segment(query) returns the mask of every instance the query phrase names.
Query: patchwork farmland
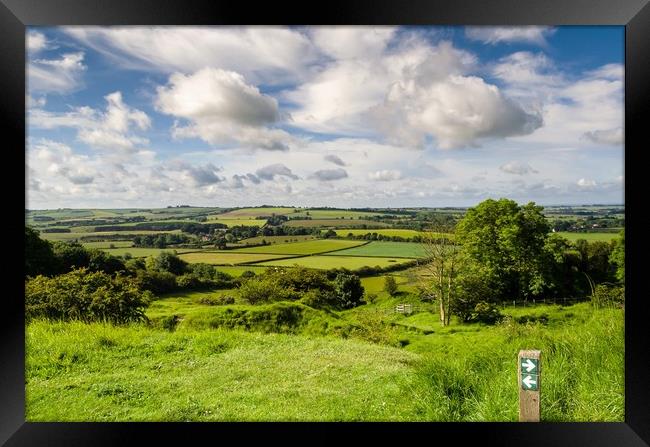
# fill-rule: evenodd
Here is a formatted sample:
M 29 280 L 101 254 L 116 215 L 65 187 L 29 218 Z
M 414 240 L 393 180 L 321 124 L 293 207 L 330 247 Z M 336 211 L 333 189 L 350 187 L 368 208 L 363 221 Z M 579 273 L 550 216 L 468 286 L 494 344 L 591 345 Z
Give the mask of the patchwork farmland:
M 193 420 L 517 420 L 516 406 L 511 396 L 512 356 L 522 343 L 546 343 L 549 350 L 560 343 L 564 349 L 548 363 L 550 389 L 555 389 L 545 417 L 549 420 L 622 420 L 622 348 L 622 322 L 621 308 L 591 306 L 584 297 L 569 302 L 534 304 L 505 301 L 471 309 L 464 317 L 460 312 L 442 327 L 438 303 L 429 295 L 433 282 L 429 244 L 446 244 L 439 253 L 448 253 L 460 247 L 452 229 L 465 213 L 459 209 L 342 210 L 280 207 L 179 209 L 27 211 L 26 220 L 66 263 L 89 260 L 87 268 L 125 269 L 125 280 L 151 293 L 151 300 L 143 311 L 147 322 L 113 326 L 100 320 L 92 323 L 36 320 L 27 327 L 27 418 L 31 421 L 68 420 Z M 545 216 L 551 227 L 574 227 L 582 230 L 548 232 L 569 261 L 582 252 L 588 266 L 595 254 L 610 253 L 621 236 L 613 231 L 584 231 L 586 206 L 573 216 L 565 206 L 558 224 L 552 212 Z M 567 352 L 590 365 L 581 378 L 597 387 L 595 393 L 565 389 L 562 365 L 569 361 Z M 594 208 L 589 222 L 621 226 L 611 208 Z M 481 352 L 488 349 L 494 359 L 487 371 L 467 377 L 463 367 L 482 361 Z M 48 286 L 47 291 L 65 290 L 76 277 L 68 272 L 63 286 Z M 607 376 L 607 381 L 593 381 L 587 371 L 597 370 Z M 134 401 L 133 395 L 142 401 L 142 406 L 123 406 L 123 399 Z M 450 395 L 449 389 L 459 389 L 473 400 Z M 44 280 L 27 280 L 29 294 Z M 570 399 L 576 400 L 568 414 L 562 405 Z M 410 303 L 411 315 L 396 310 Z M 430 380 L 443 370 L 444 380 Z M 584 283 L 582 275 L 574 283 L 580 288 Z M 526 339 L 519 336 L 524 330 L 532 332 Z M 593 347 L 594 336 L 603 343 Z M 170 402 L 168 389 L 176 390 Z M 54 405 L 50 392 L 58 397 Z

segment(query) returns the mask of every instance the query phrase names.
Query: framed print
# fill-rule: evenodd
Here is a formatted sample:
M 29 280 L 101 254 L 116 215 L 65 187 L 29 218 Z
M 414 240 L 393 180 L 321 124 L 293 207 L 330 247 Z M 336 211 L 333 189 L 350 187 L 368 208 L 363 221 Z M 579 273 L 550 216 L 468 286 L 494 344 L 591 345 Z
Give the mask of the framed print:
M 329 2 L 316 11 L 272 4 L 255 7 L 229 2 L 1 1 L 2 109 L 6 132 L 19 143 L 7 146 L 8 163 L 25 164 L 25 196 L 23 221 L 17 223 L 18 205 L 8 210 L 9 234 L 24 229 L 24 271 L 10 275 L 2 331 L 2 418 L 0 440 L 7 445 L 142 444 L 157 435 L 165 442 L 226 435 L 337 440 L 349 433 L 403 442 L 406 436 L 514 445 L 646 445 L 650 440 L 647 311 L 642 285 L 641 179 L 642 129 L 648 117 L 648 29 L 650 9 L 646 1 L 572 2 Z

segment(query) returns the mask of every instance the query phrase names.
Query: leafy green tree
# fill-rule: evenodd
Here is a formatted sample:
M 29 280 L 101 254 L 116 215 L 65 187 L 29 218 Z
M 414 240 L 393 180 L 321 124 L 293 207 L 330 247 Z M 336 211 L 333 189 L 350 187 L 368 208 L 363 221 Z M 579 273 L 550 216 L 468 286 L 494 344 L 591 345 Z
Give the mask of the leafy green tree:
M 79 243 L 75 241 L 57 241 L 53 243 L 53 252 L 58 261 L 59 271 L 61 273 L 70 271 L 76 268 L 88 267 L 90 262 L 90 256 L 87 250 Z
M 393 276 L 389 275 L 385 277 L 384 284 L 384 289 L 390 296 L 394 296 L 397 294 L 398 288 L 396 281 Z
M 140 321 L 146 321 L 144 310 L 152 298 L 150 292 L 143 292 L 132 278 L 126 277 L 119 274 L 114 278 L 103 272 L 89 272 L 86 268 L 82 268 L 50 278 L 40 275 L 27 281 L 25 289 L 26 318 L 45 318 L 55 320 L 103 321 L 119 324 Z
M 509 297 L 526 297 L 538 295 L 543 291 L 545 284 L 543 273 L 544 250 L 549 227 L 542 212 L 543 208 L 531 202 L 520 207 L 515 201 L 507 199 L 494 200 L 489 198 L 468 211 L 457 226 L 456 237 L 462 248 L 463 255 L 469 262 L 480 265 L 486 281 L 493 286 L 495 295 L 501 299 Z
M 92 271 L 102 271 L 109 274 L 113 274 L 119 271 L 125 270 L 125 264 L 118 258 L 98 249 L 88 250 L 89 258 L 88 268 Z
M 168 272 L 176 275 L 180 275 L 187 271 L 188 263 L 179 258 L 175 253 L 164 251 L 155 256 L 149 256 L 146 261 L 146 266 L 147 270 Z
M 50 242 L 40 238 L 38 231 L 26 225 L 25 230 L 25 276 L 35 276 L 40 274 L 45 275 L 51 275 L 57 272 L 57 261 Z
M 625 232 L 623 228 L 620 233 L 620 238 L 616 240 L 615 244 L 610 256 L 609 260 L 616 268 L 615 277 L 621 282 L 625 282 Z
M 460 255 L 460 247 L 455 240 L 451 227 L 445 226 L 436 226 L 423 233 L 421 240 L 426 259 L 420 274 L 418 288 L 423 299 L 431 301 L 437 301 L 439 310 L 440 323 L 444 326 L 449 325 L 454 304 L 457 298 L 457 279 L 463 265 Z
M 334 280 L 334 290 L 339 304 L 337 307 L 341 309 L 349 309 L 364 304 L 362 299 L 365 291 L 358 276 L 353 274 L 339 273 Z

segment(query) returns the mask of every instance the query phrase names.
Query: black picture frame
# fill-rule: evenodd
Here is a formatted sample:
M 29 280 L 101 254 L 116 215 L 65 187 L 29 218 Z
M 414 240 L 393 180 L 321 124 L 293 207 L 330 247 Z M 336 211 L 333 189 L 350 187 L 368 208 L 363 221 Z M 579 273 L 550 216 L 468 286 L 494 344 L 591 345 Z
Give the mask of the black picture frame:
M 242 1 L 204 0 L 0 0 L 0 112 L 5 141 L 15 141 L 14 145 L 5 145 L 5 155 L 11 154 L 11 163 L 24 161 L 24 152 L 19 149 L 25 142 L 25 27 L 31 25 L 93 25 L 276 24 L 280 25 L 357 24 L 397 25 L 402 24 L 459 25 L 625 25 L 625 200 L 627 251 L 626 256 L 625 367 L 625 423 L 445 423 L 357 424 L 277 423 L 224 424 L 212 423 L 25 423 L 25 381 L 24 310 L 21 295 L 24 291 L 22 266 L 18 266 L 4 290 L 0 331 L 0 442 L 8 446 L 37 445 L 127 445 L 149 443 L 155 438 L 164 443 L 199 443 L 198 436 L 211 442 L 224 442 L 226 434 L 236 436 L 239 442 L 254 436 L 270 441 L 305 443 L 313 440 L 339 442 L 355 434 L 366 439 L 404 442 L 424 438 L 435 444 L 448 437 L 455 443 L 463 445 L 472 443 L 526 446 L 641 446 L 650 444 L 650 348 L 647 324 L 648 300 L 641 288 L 643 272 L 641 256 L 645 251 L 642 226 L 643 162 L 644 140 L 642 133 L 650 116 L 650 7 L 647 0 L 458 0 L 448 1 L 332 0 L 318 5 L 307 2 L 300 4 L 267 2 L 256 5 Z M 7 214 L 5 223 L 7 233 L 19 235 L 25 220 L 18 221 L 22 202 Z M 15 182 L 5 175 L 5 189 L 9 194 L 16 189 Z M 16 203 L 25 198 L 15 193 Z

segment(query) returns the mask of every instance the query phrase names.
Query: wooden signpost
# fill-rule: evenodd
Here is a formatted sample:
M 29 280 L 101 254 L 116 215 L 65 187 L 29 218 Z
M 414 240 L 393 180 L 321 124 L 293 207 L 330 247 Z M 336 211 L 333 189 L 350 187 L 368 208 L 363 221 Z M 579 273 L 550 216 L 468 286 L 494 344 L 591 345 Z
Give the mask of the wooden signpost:
M 540 422 L 540 399 L 541 373 L 540 350 L 520 350 L 518 357 L 518 372 L 519 394 L 519 422 Z

